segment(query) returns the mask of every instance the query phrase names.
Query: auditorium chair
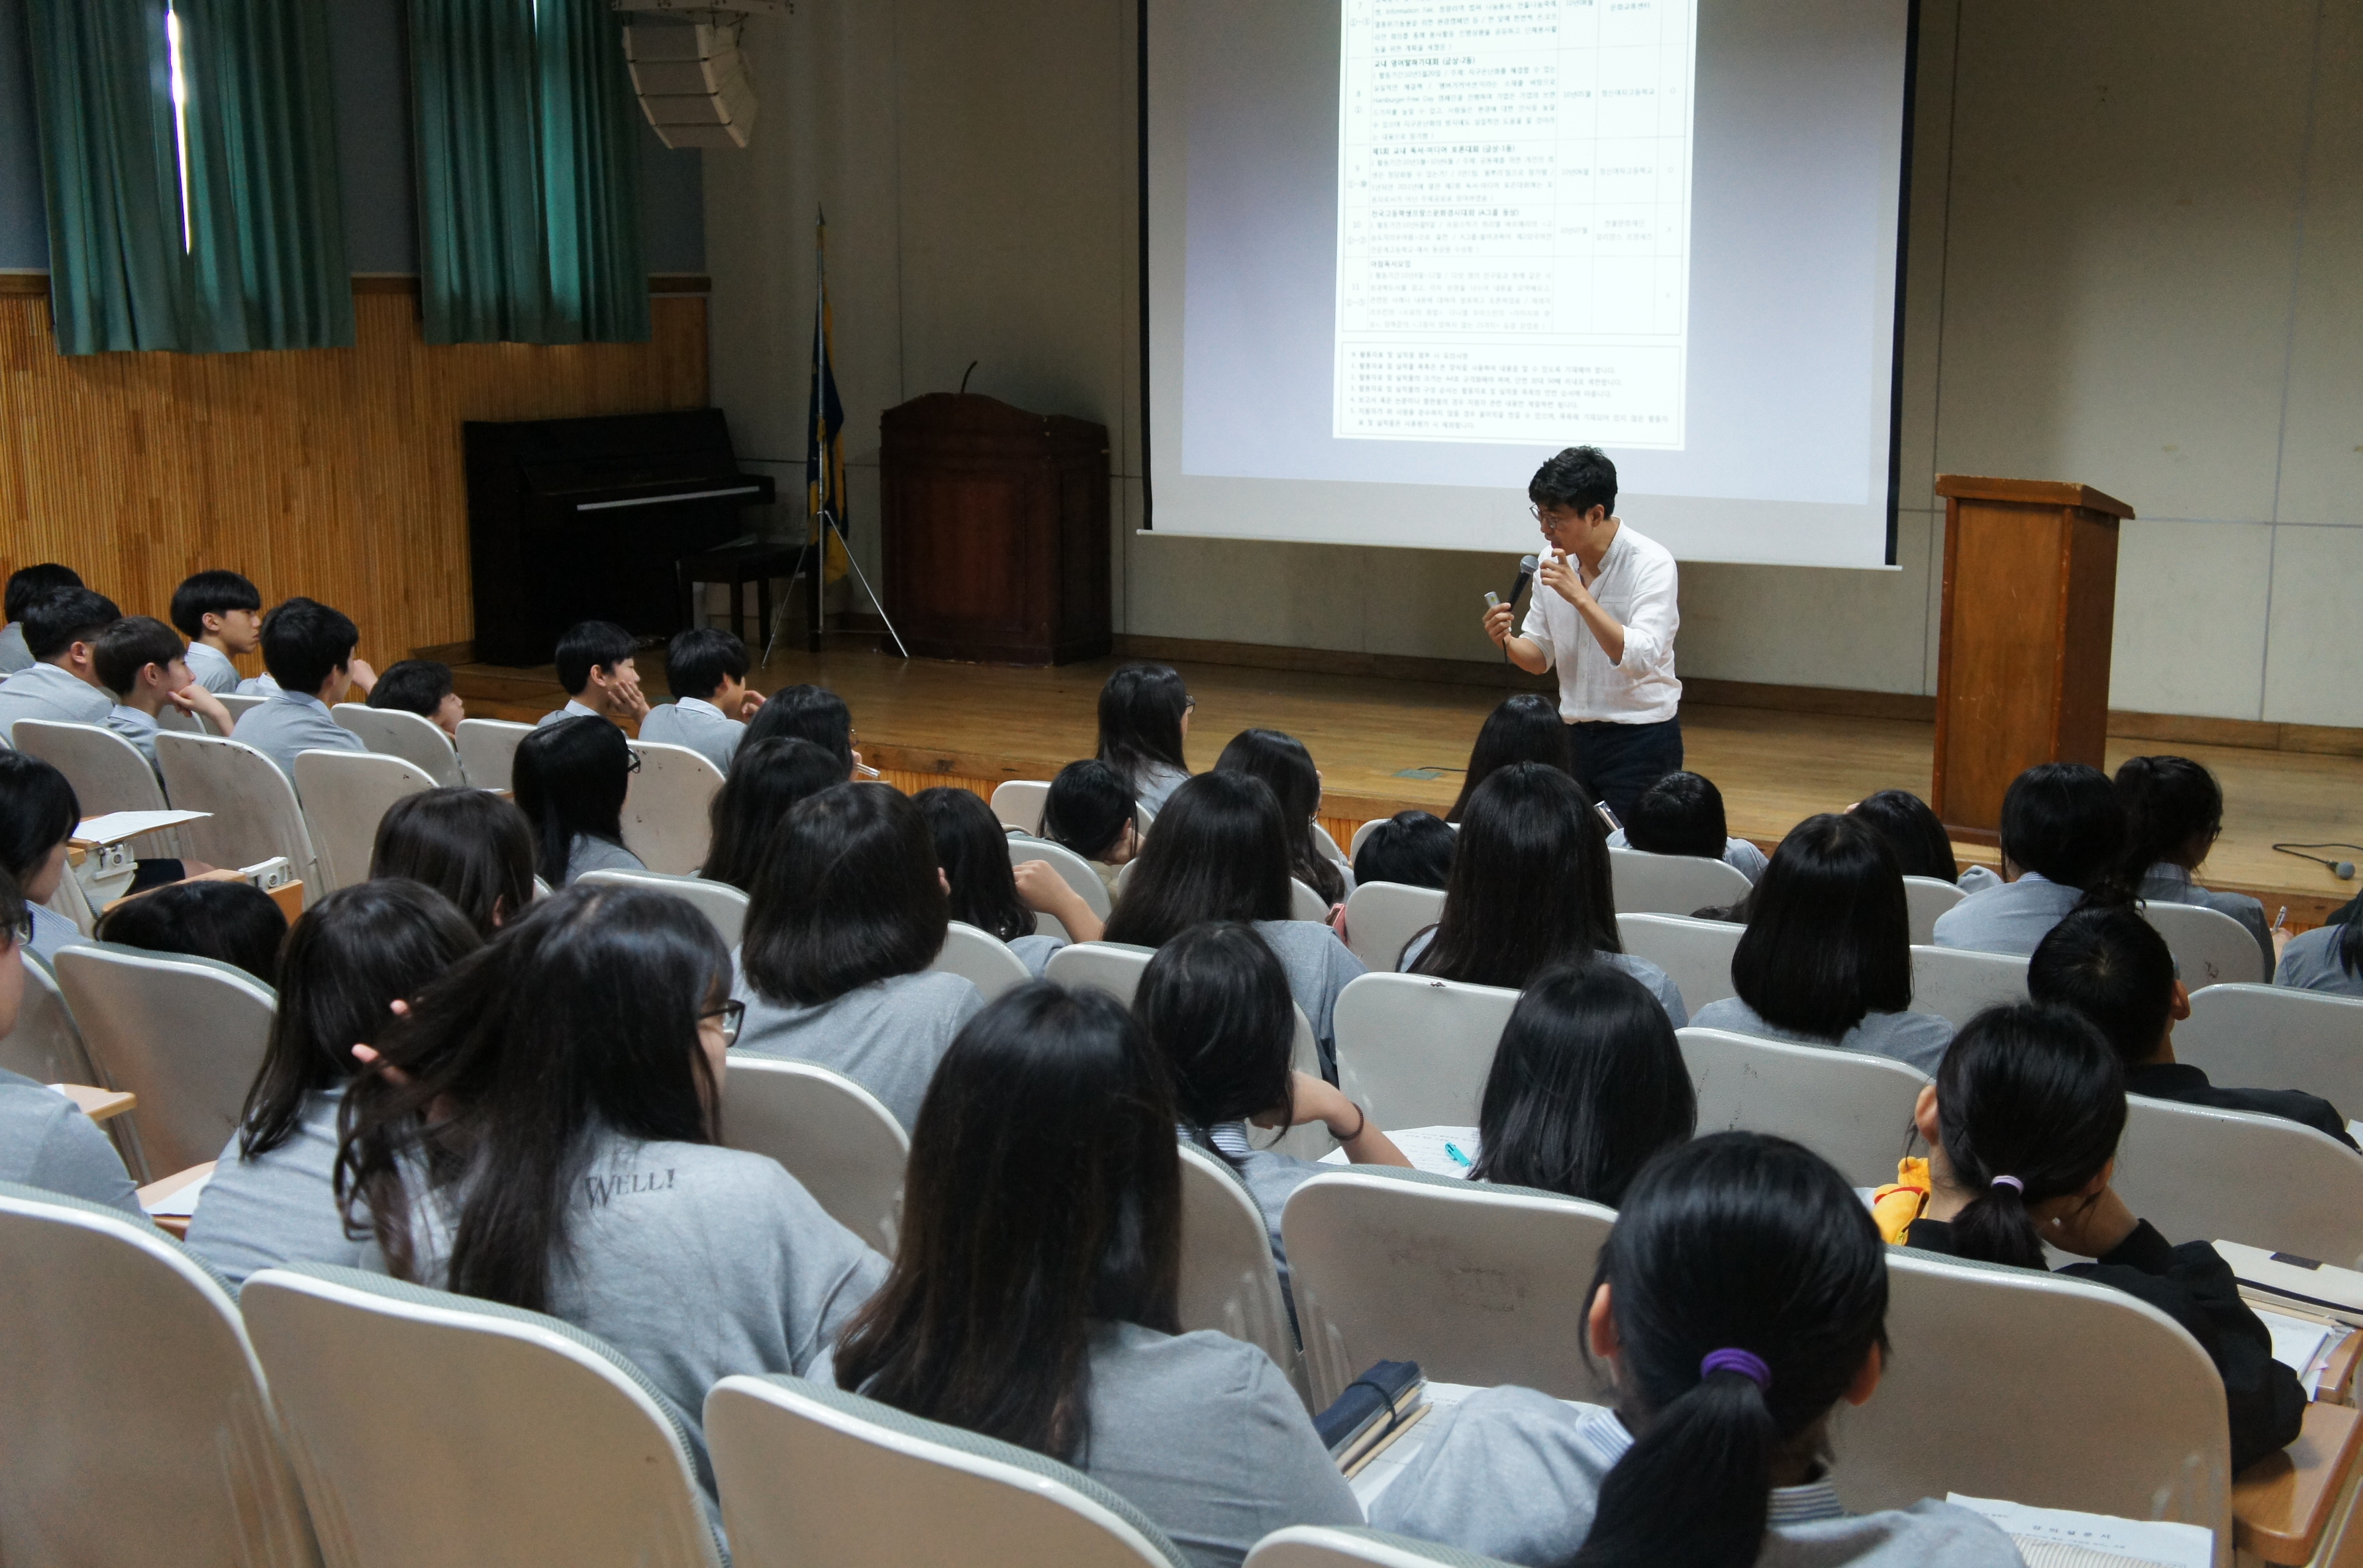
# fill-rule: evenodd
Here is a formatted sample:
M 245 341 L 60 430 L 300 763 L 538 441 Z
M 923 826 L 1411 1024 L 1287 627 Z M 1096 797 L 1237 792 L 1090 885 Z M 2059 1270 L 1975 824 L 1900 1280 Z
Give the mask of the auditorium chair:
M 2191 1016 L 2174 1028 L 2173 1045 L 2178 1060 L 2201 1067 L 2220 1085 L 2298 1089 L 2330 1099 L 2346 1117 L 2363 1117 L 2363 999 L 2259 984 L 2224 984 L 2192 990 Z
M 749 900 L 747 894 L 730 884 L 694 878 L 625 868 L 612 868 L 585 872 L 574 879 L 577 883 L 596 886 L 645 888 L 685 900 L 712 923 L 727 946 L 736 948 L 738 944 Z
M 1094 942 L 1073 944 L 1052 952 L 1046 966 L 1045 977 L 1070 988 L 1091 988 L 1104 991 L 1129 1008 L 1142 975 L 1154 954 L 1154 949 L 1130 944 Z
M 1625 953 L 1647 960 L 1664 970 L 1680 992 L 1688 1013 L 1694 1015 L 1703 1005 L 1736 995 L 1731 974 L 1732 956 L 1746 927 L 1738 923 L 1659 913 L 1628 913 L 1616 916 L 1620 941 Z
M 233 725 L 246 714 L 268 701 L 270 698 L 265 694 L 216 693 L 216 698 L 229 716 Z
M 1956 883 L 1927 877 L 1904 876 L 1903 880 L 1912 944 L 1923 945 L 1933 944 L 1935 921 L 1967 896 Z
M 1291 919 L 1315 923 L 1326 923 L 1332 908 L 1314 889 L 1301 879 L 1291 878 Z
M 1004 780 L 995 787 L 991 797 L 991 804 L 996 817 L 1004 826 L 1029 835 L 1038 834 L 1050 782 L 1042 780 Z
M 83 819 L 121 812 L 166 810 L 169 805 L 156 772 L 130 741 L 101 726 L 23 719 L 14 725 L 17 749 L 52 764 L 72 785 Z M 177 829 L 166 829 L 133 841 L 132 853 L 172 858 L 183 857 L 182 836 Z
M 710 803 L 724 783 L 723 774 L 708 758 L 689 747 L 633 740 L 629 745 L 640 766 L 630 776 L 622 814 L 623 843 L 651 871 L 685 876 L 697 872 L 707 856 L 711 835 Z
M 1721 860 L 1699 856 L 1658 855 L 1627 848 L 1610 848 L 1614 906 L 1616 912 L 1658 912 L 1688 916 L 1700 908 L 1730 906 L 1747 897 L 1753 887 L 1745 875 Z
M 1914 993 L 1912 1010 L 1944 1016 L 1958 1030 L 1979 1012 L 1989 1006 L 2027 1001 L 2027 957 L 1946 947 L 1916 945 L 1911 949 Z
M 511 789 L 513 759 L 517 746 L 536 727 L 531 724 L 476 718 L 463 718 L 457 727 L 455 745 L 463 779 L 471 788 L 505 791 Z
M 434 721 L 417 713 L 401 710 L 372 708 L 361 702 L 342 702 L 331 710 L 335 722 L 364 742 L 372 753 L 401 757 L 429 774 L 438 787 L 458 787 L 464 783 L 453 740 Z
M 303 882 L 305 907 L 322 895 L 316 852 L 292 782 L 264 753 L 235 739 L 161 731 L 154 737 L 166 794 L 176 809 L 208 812 L 207 820 L 185 824 L 181 831 L 188 855 L 219 867 L 244 867 L 282 856 L 288 860 L 293 876 Z
M 1830 1046 L 1792 1043 L 1714 1029 L 1685 1028 L 1676 1032 L 1697 1099 L 1696 1135 L 1736 1130 L 1777 1134 L 1803 1145 L 1833 1165 L 1853 1187 L 1874 1187 L 1896 1180 L 1898 1159 L 1910 1149 L 1917 1096 L 1929 1081 L 1914 1069 L 1887 1057 Z
M 1339 1086 L 1383 1128 L 1473 1126 L 1501 1034 L 1519 998 L 1514 990 L 1408 975 L 1372 972 L 1354 978 L 1338 994 L 1334 1015 Z
M 416 765 L 397 756 L 330 750 L 306 750 L 295 756 L 296 793 L 316 853 L 320 896 L 369 879 L 376 830 L 386 811 L 405 796 L 437 788 L 435 778 Z
M 1512 1568 L 1500 1561 L 1466 1551 L 1367 1528 L 1291 1526 L 1267 1535 L 1248 1552 L 1242 1568 Z
M 2142 915 L 2164 936 L 2176 961 L 2179 978 L 2191 990 L 2216 984 L 2260 983 L 2269 979 L 2264 951 L 2248 930 L 2230 916 L 2212 908 L 2151 900 L 2140 905 Z
M 1033 974 L 1007 944 L 981 929 L 958 921 L 949 922 L 944 944 L 929 968 L 967 977 L 988 1002 L 1005 991 L 1028 982 Z
M 2128 1120 L 2111 1183 L 2136 1214 L 2151 1221 L 2170 1242 L 2227 1241 L 2295 1254 L 2350 1269 L 2363 1268 L 2363 1156 L 2322 1132 L 2280 1117 L 2128 1095 Z
M 0 1040 L 0 1067 L 43 1083 L 76 1083 L 105 1087 L 100 1074 L 89 1058 L 80 1032 L 53 975 L 42 960 L 28 950 L 20 950 L 17 960 L 26 971 L 16 1028 Z
M 729 1055 L 722 1093 L 724 1141 L 728 1147 L 771 1157 L 797 1179 L 826 1212 L 891 1259 L 896 1249 L 909 1137 L 891 1110 L 858 1083 L 820 1065 L 733 1051 Z
M 1266 1216 L 1244 1183 L 1221 1158 L 1185 1140 L 1180 1143 L 1182 1198 L 1181 1275 L 1176 1314 L 1182 1332 L 1211 1329 L 1262 1349 L 1303 1393 L 1304 1376 L 1301 1355 L 1271 1249 Z
M 1347 944 L 1371 972 L 1386 972 L 1397 969 L 1404 948 L 1419 932 L 1438 922 L 1446 897 L 1442 890 L 1376 881 L 1358 886 L 1347 900 Z
M 1087 859 L 1059 845 L 1039 838 L 1012 837 L 1007 840 L 1008 851 L 1013 867 L 1035 860 L 1047 862 L 1103 922 L 1112 912 L 1113 905 L 1107 887 Z M 1064 937 L 1071 935 L 1055 917 L 1040 912 L 1037 918 L 1037 933 Z

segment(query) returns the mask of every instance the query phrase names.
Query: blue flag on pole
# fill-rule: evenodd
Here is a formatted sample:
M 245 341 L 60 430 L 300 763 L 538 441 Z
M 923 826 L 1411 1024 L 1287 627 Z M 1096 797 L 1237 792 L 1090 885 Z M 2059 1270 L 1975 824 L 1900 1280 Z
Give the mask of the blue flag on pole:
M 823 515 L 834 523 L 838 533 L 826 536 L 824 581 L 834 582 L 846 575 L 850 564 L 839 535 L 849 526 L 843 434 L 844 412 L 834 377 L 831 357 L 832 323 L 826 280 L 826 214 L 816 212 L 815 273 L 816 289 L 809 407 L 806 470 L 809 543 L 823 540 Z

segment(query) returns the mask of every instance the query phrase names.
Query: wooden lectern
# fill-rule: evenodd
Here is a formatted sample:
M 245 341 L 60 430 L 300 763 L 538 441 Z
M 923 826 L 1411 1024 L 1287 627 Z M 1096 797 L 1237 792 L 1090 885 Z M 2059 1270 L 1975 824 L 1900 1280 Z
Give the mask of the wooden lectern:
M 2119 521 L 2135 515 L 2124 502 L 2079 483 L 1937 475 L 1934 488 L 1947 501 L 1932 807 L 1955 839 L 1996 844 L 2004 791 L 2019 771 L 2045 761 L 2104 762 Z
M 936 392 L 885 411 L 882 420 L 882 550 L 887 607 L 912 653 L 916 657 L 1017 664 L 1057 664 L 1104 656 L 1112 649 L 1108 442 L 1105 427 L 1076 418 L 1032 414 L 984 395 Z

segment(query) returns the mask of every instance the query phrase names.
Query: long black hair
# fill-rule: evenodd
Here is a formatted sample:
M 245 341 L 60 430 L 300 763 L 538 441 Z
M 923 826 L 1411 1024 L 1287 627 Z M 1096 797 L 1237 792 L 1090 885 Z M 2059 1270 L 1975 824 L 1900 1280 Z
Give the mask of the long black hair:
M 1370 829 L 1353 857 L 1357 887 L 1375 881 L 1441 890 L 1448 886 L 1459 835 L 1441 819 L 1426 811 L 1411 810 L 1398 812 Z
M 2127 887 L 2137 887 L 2152 865 L 2163 862 L 2179 864 L 2197 841 L 2197 865 L 2220 832 L 2224 801 L 2221 787 L 2209 769 L 2196 761 L 2177 756 L 2163 755 L 2129 757 L 2117 770 L 2112 784 L 2124 818 L 2124 846 L 2120 875 Z
M 1889 1285 L 1885 1248 L 1865 1207 L 1832 1166 L 1797 1143 L 1761 1134 L 1731 1131 L 1677 1145 L 1653 1159 L 1634 1181 L 1601 1254 L 1592 1292 L 1607 1284 L 1618 1346 L 1618 1411 L 1636 1440 L 1603 1481 L 1591 1530 L 1571 1568 L 1754 1563 L 1761 1551 L 1775 1464 L 1821 1449 L 1826 1415 L 1854 1384 L 1872 1353 L 1884 1351 Z M 1716 1352 L 1744 1352 L 1769 1373 L 1762 1383 Z
M 1177 1121 L 1201 1147 L 1231 1164 L 1238 1163 L 1213 1144 L 1211 1129 L 1278 1110 L 1285 1126 L 1293 1116 L 1292 1050 L 1296 1012 L 1285 970 L 1253 928 L 1232 921 L 1193 926 L 1159 948 L 1143 973 L 1132 1006 L 1149 1043 L 1172 1077 Z
M 1936 1076 L 1941 1151 L 1956 1186 L 1974 1196 L 1952 1222 L 1957 1251 L 1962 1257 L 2034 1268 L 2046 1267 L 2042 1241 L 2030 1209 L 2044 1201 L 2080 1192 L 2114 1158 L 2127 1118 L 2123 1064 L 2099 1031 L 2079 1013 L 2064 1007 L 2025 1003 L 1987 1009 L 1971 1019 L 1955 1037 Z
M 1481 1099 L 1479 1120 L 1481 1151 L 1470 1178 L 1538 1187 L 1616 1207 L 1641 1165 L 1663 1148 L 1689 1140 L 1696 1127 L 1696 1098 L 1671 1022 L 1662 1006 L 1639 981 L 1611 965 L 1592 963 L 1549 966 L 1530 979 L 1501 1036 Z
M 1779 844 L 1749 901 L 1747 922 L 1731 958 L 1731 978 L 1736 995 L 1769 1024 L 1834 1043 L 1872 1012 L 1900 1012 L 1910 1008 L 1913 987 L 1909 919 L 1903 884 L 1888 843 L 1875 828 L 1849 814 L 1825 813 L 1802 822 Z
M 448 788 L 417 791 L 396 801 L 381 819 L 373 843 L 371 878 L 404 878 L 434 889 L 450 901 L 483 937 L 522 912 L 535 897 L 536 845 L 532 823 L 514 803 L 482 789 Z
M 1476 984 L 1521 989 L 1544 965 L 1623 951 L 1614 917 L 1605 833 L 1573 777 L 1547 764 L 1514 763 L 1495 772 L 1472 798 L 1460 832 L 1441 920 L 1414 972 Z
M 852 768 L 854 727 L 849 706 L 837 693 L 817 686 L 798 683 L 771 696 L 749 722 L 741 746 L 769 739 L 801 739 L 821 745 L 838 760 L 835 782 L 846 781 Z
M 2055 884 L 2079 889 L 2096 899 L 2123 898 L 2124 888 L 2119 871 L 2124 839 L 2124 814 L 2107 775 L 2085 764 L 2055 762 L 2036 765 L 2020 773 L 2006 789 L 2000 824 L 2000 845 L 2002 856 L 2023 871 L 2034 871 Z
M 286 936 L 278 968 L 278 999 L 263 1061 L 240 1113 L 241 1157 L 251 1159 L 286 1142 L 302 1120 L 306 1096 L 343 1085 L 361 1070 L 350 1050 L 355 1043 L 374 1045 L 395 1023 L 390 1004 L 411 999 L 483 943 L 477 930 L 449 900 L 427 886 L 397 878 L 380 878 L 338 889 L 305 911 Z
M 539 726 L 518 744 L 511 775 L 515 801 L 533 826 L 537 846 L 537 870 L 553 888 L 566 882 L 573 839 L 584 835 L 619 845 L 623 843 L 620 816 L 636 761 L 621 729 L 605 718 L 583 716 Z
M 709 806 L 710 843 L 701 876 L 750 892 L 762 857 L 794 804 L 845 781 L 847 765 L 827 747 L 803 738 L 774 738 L 743 743 L 732 758 L 732 768 Z
M 1005 943 L 1035 932 L 1036 915 L 1017 894 L 1006 832 L 982 799 L 968 790 L 938 786 L 921 791 L 912 798 L 927 823 L 941 871 L 949 884 L 949 917 L 978 928 Z
M 1887 840 L 1901 874 L 1957 883 L 1961 872 L 1944 826 L 1928 804 L 1914 793 L 1897 788 L 1875 792 L 1857 803 L 1847 814 L 1861 819 Z
M 1090 860 L 1104 862 L 1117 847 L 1126 826 L 1137 827 L 1137 804 L 1128 782 L 1109 764 L 1094 758 L 1071 762 L 1059 770 L 1046 793 L 1040 826 L 1041 835 Z
M 935 843 L 923 813 L 908 797 L 882 782 L 838 784 L 795 805 L 760 864 L 745 920 L 740 953 L 744 977 L 762 997 L 781 1004 L 815 1006 L 868 983 L 926 969 L 943 947 L 949 917 Z
M 1120 1321 L 1177 1334 L 1182 1202 L 1173 1108 L 1166 1073 L 1130 1013 L 1104 993 L 1035 981 L 997 997 L 960 1030 L 937 1068 L 916 1121 L 905 1183 L 901 1245 L 886 1281 L 841 1337 L 834 1361 L 838 1383 L 905 1411 L 1071 1462 L 1088 1444 L 1088 1344 L 1095 1323 Z
M 400 1072 L 367 1071 L 353 1080 L 341 1109 L 337 1190 L 351 1227 L 374 1235 L 396 1278 L 421 1278 L 411 1225 L 415 1204 L 432 1191 L 454 1195 L 459 1215 L 449 1250 L 446 1289 L 534 1310 L 548 1310 L 553 1270 L 570 1248 L 572 1199 L 600 1130 L 639 1141 L 719 1142 L 719 1089 L 700 1033 L 700 1018 L 728 996 L 730 956 L 711 923 L 682 898 L 651 889 L 575 886 L 540 901 L 419 993 L 409 1018 L 382 1037 L 385 1064 Z
M 1155 947 L 1202 922 L 1290 919 L 1291 900 L 1287 825 L 1278 801 L 1263 780 L 1243 773 L 1215 771 L 1187 779 L 1171 794 L 1126 877 L 1103 935 L 1106 941 Z
M 233 966 L 268 985 L 278 984 L 281 949 L 289 931 L 285 916 L 272 899 L 247 882 L 205 878 L 170 884 L 116 903 L 98 920 L 94 934 L 99 941 L 160 953 L 200 956 Z
M 1346 897 L 1345 878 L 1335 862 L 1318 847 L 1316 818 L 1322 795 L 1321 780 L 1310 754 L 1301 742 L 1279 731 L 1249 728 L 1234 737 L 1216 759 L 1215 771 L 1236 771 L 1262 778 L 1275 792 L 1289 830 L 1290 873 L 1305 883 L 1327 904 L 1335 905 Z
M 1516 693 L 1502 701 L 1486 718 L 1473 745 L 1460 790 L 1445 815 L 1446 822 L 1461 823 L 1477 790 L 1500 768 L 1520 762 L 1540 763 L 1574 776 L 1571 735 L 1551 700 L 1538 693 Z
M 67 840 L 82 817 L 77 797 L 66 777 L 50 763 L 22 752 L 0 749 L 0 865 L 21 887 L 31 887 L 44 869 L 50 853 Z
M 1137 797 L 1150 764 L 1160 764 L 1188 773 L 1182 721 L 1191 706 L 1186 686 L 1178 672 L 1162 664 L 1137 663 L 1122 666 L 1109 676 L 1099 695 L 1096 758 L 1113 766 Z

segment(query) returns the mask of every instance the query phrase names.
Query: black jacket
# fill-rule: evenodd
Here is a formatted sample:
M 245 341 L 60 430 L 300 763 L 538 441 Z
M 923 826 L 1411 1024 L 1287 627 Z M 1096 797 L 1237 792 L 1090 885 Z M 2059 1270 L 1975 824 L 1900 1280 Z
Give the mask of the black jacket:
M 2213 1087 L 2201 1068 L 2179 1062 L 2149 1065 L 2129 1068 L 2124 1076 L 2127 1093 L 2188 1104 L 2260 1113 L 2292 1121 L 2322 1132 L 2353 1150 L 2358 1147 L 2339 1111 L 2328 1100 L 2302 1091 Z

